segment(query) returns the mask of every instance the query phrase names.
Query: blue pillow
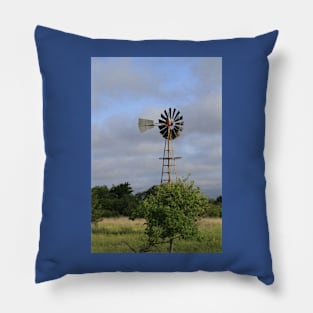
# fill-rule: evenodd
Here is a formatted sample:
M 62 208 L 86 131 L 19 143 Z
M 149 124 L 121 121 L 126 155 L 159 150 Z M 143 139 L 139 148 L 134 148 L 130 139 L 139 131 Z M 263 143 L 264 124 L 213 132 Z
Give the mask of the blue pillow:
M 268 285 L 274 281 L 269 243 L 265 196 L 264 160 L 263 155 L 265 123 L 264 112 L 269 65 L 267 57 L 272 51 L 279 31 L 275 31 L 252 38 L 204 41 L 152 40 L 136 41 L 86 38 L 37 25 L 35 35 L 43 87 L 43 116 L 46 159 L 44 174 L 44 187 L 39 249 L 36 262 L 36 283 L 56 279 L 67 274 L 120 271 L 164 272 L 181 271 L 231 271 L 235 273 L 257 276 L 259 280 Z

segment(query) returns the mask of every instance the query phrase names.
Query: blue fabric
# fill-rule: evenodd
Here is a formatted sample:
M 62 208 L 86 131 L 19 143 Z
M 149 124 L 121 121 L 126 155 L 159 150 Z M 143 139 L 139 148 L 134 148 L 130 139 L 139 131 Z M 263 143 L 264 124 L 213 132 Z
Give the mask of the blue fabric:
M 39 250 L 36 262 L 36 283 L 58 278 L 69 273 L 78 273 L 112 271 L 181 271 L 185 272 L 198 270 L 211 271 L 226 271 L 257 276 L 264 284 L 271 284 L 274 279 L 272 268 L 266 212 L 264 166 L 263 150 L 264 146 L 264 111 L 268 73 L 268 61 L 267 56 L 271 53 L 279 31 L 275 31 L 253 38 L 244 38 L 196 42 L 190 41 L 160 40 L 131 41 L 121 40 L 91 39 L 43 27 L 37 26 L 35 33 L 39 61 L 43 84 L 43 105 L 44 135 L 46 158 L 44 178 L 44 188 Z M 223 58 L 222 150 L 223 182 L 223 253 L 176 254 L 158 253 L 108 254 L 91 254 L 90 198 L 91 172 L 91 101 L 91 57 L 99 57 L 112 56 L 188 56 L 211 56 Z

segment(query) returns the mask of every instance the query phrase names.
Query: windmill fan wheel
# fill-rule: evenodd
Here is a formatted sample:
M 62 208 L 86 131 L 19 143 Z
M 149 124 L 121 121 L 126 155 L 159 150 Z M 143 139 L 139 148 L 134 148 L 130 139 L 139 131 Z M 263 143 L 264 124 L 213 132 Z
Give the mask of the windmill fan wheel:
M 182 131 L 184 123 L 183 118 L 179 111 L 175 109 L 170 108 L 167 110 L 163 110 L 165 111 L 161 114 L 161 118 L 157 121 L 159 121 L 159 127 L 161 135 L 166 139 L 168 139 L 172 140 L 178 137 Z

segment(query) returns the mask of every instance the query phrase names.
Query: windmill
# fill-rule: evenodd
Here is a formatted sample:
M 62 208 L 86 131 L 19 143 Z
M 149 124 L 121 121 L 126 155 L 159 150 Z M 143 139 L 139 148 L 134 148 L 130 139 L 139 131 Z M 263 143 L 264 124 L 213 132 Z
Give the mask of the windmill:
M 153 128 L 154 126 L 158 126 L 160 133 L 165 140 L 163 155 L 163 157 L 159 158 L 162 162 L 162 166 L 161 183 L 166 182 L 170 185 L 170 184 L 174 176 L 176 180 L 176 160 L 182 157 L 174 157 L 174 150 L 172 141 L 179 136 L 183 129 L 184 122 L 183 117 L 178 110 L 170 108 L 168 110 L 164 110 L 157 122 L 147 119 L 143 118 L 139 118 L 138 125 L 140 132 L 144 132 L 148 130 Z

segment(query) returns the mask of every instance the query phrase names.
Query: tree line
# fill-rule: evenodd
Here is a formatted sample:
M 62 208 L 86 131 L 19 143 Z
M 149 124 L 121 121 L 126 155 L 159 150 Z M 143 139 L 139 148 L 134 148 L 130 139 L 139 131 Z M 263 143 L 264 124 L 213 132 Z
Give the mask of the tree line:
M 143 202 L 148 197 L 154 194 L 159 186 L 153 186 L 145 191 L 134 194 L 133 189 L 130 184 L 131 183 L 126 182 L 118 185 L 113 185 L 110 189 L 107 185 L 96 186 L 91 189 L 91 196 L 92 213 L 91 218 L 92 222 L 98 221 L 102 218 L 107 217 L 131 216 Z M 222 196 L 220 196 L 215 199 L 209 198 L 205 196 L 203 203 L 203 217 L 222 217 Z M 141 217 L 145 217 L 143 213 Z

